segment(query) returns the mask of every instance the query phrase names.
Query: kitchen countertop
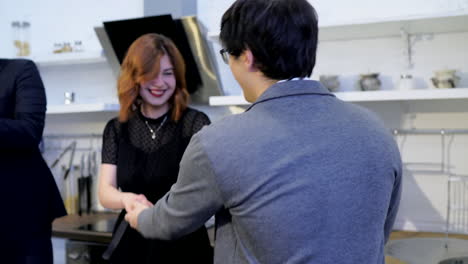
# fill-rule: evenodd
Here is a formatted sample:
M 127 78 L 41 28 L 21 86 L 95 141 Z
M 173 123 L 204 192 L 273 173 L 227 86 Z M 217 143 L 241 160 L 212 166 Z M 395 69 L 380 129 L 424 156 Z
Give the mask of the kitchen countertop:
M 117 219 L 119 213 L 103 212 L 97 212 L 99 213 L 83 214 L 82 216 L 76 215 L 69 215 L 55 219 L 52 228 L 52 236 L 54 237 L 85 241 L 91 242 L 108 243 L 111 241 L 112 235 L 112 227 L 107 226 L 105 229 L 109 229 L 108 232 L 100 232 L 88 230 L 91 225 L 95 225 L 100 223 L 105 225 L 107 221 Z M 212 227 L 206 229 L 212 246 L 214 246 L 214 228 Z
M 104 243 L 108 243 L 111 241 L 112 235 L 111 231 L 113 227 L 113 221 L 117 218 L 118 213 L 100 212 L 99 213 L 83 214 L 82 216 L 76 215 L 69 215 L 55 219 L 52 226 L 52 236 L 55 237 L 77 240 Z M 88 230 L 92 227 L 100 229 L 99 231 Z
M 105 243 L 110 243 L 112 236 L 112 232 L 103 232 L 91 231 L 83 229 L 78 229 L 81 227 L 100 223 L 104 230 L 105 229 L 112 230 L 112 226 L 105 226 L 109 220 L 111 225 L 113 220 L 117 219 L 118 213 L 100 212 L 99 213 L 85 214 L 81 216 L 77 215 L 69 215 L 56 219 L 53 223 L 52 232 L 52 236 L 55 237 L 92 242 Z M 393 231 L 390 237 L 390 240 L 421 237 L 443 237 L 445 234 L 423 232 Z M 392 264 L 403 263 L 392 257 L 386 255 L 386 263 Z M 449 237 L 463 239 L 468 239 L 468 235 L 458 235 L 450 234 Z M 213 245 L 214 228 L 209 228 L 208 232 Z

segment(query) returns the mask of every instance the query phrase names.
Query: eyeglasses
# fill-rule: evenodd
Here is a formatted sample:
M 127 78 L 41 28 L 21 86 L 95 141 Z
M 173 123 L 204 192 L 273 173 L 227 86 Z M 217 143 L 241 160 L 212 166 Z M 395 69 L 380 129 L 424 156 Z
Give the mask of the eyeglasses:
M 224 63 L 229 64 L 229 52 L 228 50 L 223 48 L 223 50 L 222 48 L 219 52 L 221 56 Z

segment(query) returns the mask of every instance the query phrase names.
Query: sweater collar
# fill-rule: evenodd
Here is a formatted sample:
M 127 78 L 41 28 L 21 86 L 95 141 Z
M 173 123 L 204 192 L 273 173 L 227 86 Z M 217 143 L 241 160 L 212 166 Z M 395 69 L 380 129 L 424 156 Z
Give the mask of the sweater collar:
M 282 81 L 274 84 L 271 86 L 264 92 L 260 96 L 246 111 L 250 110 L 254 106 L 263 102 L 279 98 L 290 96 L 310 95 L 323 96 L 335 96 L 325 88 L 320 82 L 308 79 L 304 80 L 300 79 L 298 80 Z

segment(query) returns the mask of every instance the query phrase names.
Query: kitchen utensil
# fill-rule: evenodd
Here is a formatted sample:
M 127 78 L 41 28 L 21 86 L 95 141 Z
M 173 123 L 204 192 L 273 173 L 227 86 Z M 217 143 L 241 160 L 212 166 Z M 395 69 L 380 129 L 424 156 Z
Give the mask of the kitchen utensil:
M 31 26 L 30 22 L 26 21 L 24 21 L 21 23 L 22 43 L 21 52 L 21 56 L 30 56 L 31 54 L 30 34 L 30 26 Z
M 340 76 L 336 75 L 320 75 L 320 77 L 319 78 L 321 83 L 331 92 L 336 92 L 338 89 L 340 85 L 340 83 L 338 77 Z
M 21 38 L 20 32 L 21 28 L 21 23 L 18 21 L 13 21 L 11 24 L 12 31 L 12 35 L 13 47 L 14 50 L 12 55 L 15 56 L 21 56 L 22 43 Z
M 65 179 L 64 180 L 64 203 L 68 214 L 76 214 L 78 211 L 78 201 L 77 186 L 76 181 L 77 175 L 76 175 L 79 171 L 80 170 L 79 166 L 76 166 L 76 165 L 69 168 L 63 168 L 67 171 L 69 176 Z
M 399 90 L 410 90 L 414 89 L 414 83 L 412 75 L 408 74 L 402 74 L 400 77 L 399 85 L 398 86 Z
M 64 104 L 72 104 L 75 100 L 75 96 L 74 92 L 65 92 L 64 95 Z
M 458 82 L 461 78 L 456 75 L 455 74 L 456 70 L 440 70 L 435 72 L 435 77 L 431 78 L 431 80 L 433 84 L 436 88 L 454 88 L 457 86 Z
M 85 211 L 88 215 L 91 211 L 91 189 L 90 191 L 91 183 L 91 177 L 87 176 L 82 176 L 78 178 L 78 214 L 81 215 Z
M 74 152 L 76 145 L 76 141 L 73 141 L 71 144 L 66 147 L 52 163 L 50 166 L 50 168 L 54 168 L 66 153 L 70 151 Z M 71 162 L 73 159 L 73 157 L 71 157 Z M 70 164 L 71 166 L 71 163 Z
M 88 215 L 91 211 L 91 196 L 92 180 L 90 168 L 91 168 L 91 160 L 90 153 L 86 154 L 82 154 L 81 159 L 81 167 L 80 176 L 78 179 L 78 214 L 81 215 L 85 211 Z
M 362 91 L 370 91 L 379 90 L 381 86 L 381 82 L 378 78 L 379 73 L 370 73 L 368 74 L 361 74 L 360 77 L 359 84 Z
M 78 213 L 81 217 L 83 209 L 84 208 L 86 207 L 86 203 L 85 198 L 86 198 L 85 193 L 86 184 L 85 180 L 86 174 L 85 176 L 86 164 L 86 158 L 85 154 L 82 154 L 81 157 L 80 175 L 78 179 L 77 178 L 78 184 Z
M 63 179 L 66 180 L 68 176 L 69 175 L 72 168 L 73 161 L 76 147 L 76 141 L 73 141 L 70 145 L 70 152 L 71 150 L 69 161 L 68 167 L 65 171 L 64 174 Z

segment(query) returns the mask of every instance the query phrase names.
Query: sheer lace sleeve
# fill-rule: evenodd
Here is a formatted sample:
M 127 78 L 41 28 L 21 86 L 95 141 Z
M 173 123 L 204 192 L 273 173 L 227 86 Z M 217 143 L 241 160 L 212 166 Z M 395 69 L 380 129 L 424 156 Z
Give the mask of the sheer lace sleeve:
M 200 130 L 201 130 L 203 126 L 211 124 L 211 122 L 207 115 L 202 112 L 198 112 L 197 110 L 197 112 L 192 123 L 192 135 L 196 133 Z
M 118 156 L 119 123 L 117 119 L 112 119 L 107 123 L 103 133 L 102 152 L 102 163 L 113 164 L 117 164 Z
M 208 125 L 211 123 L 207 115 L 202 112 L 199 111 L 194 109 L 188 108 L 186 114 L 184 115 L 183 122 L 183 137 L 191 137 L 200 130 L 203 126 Z

